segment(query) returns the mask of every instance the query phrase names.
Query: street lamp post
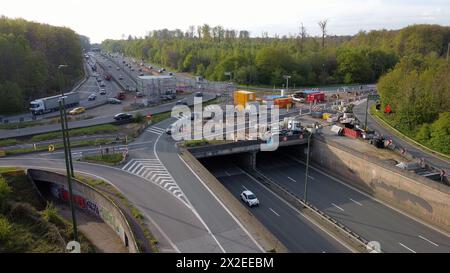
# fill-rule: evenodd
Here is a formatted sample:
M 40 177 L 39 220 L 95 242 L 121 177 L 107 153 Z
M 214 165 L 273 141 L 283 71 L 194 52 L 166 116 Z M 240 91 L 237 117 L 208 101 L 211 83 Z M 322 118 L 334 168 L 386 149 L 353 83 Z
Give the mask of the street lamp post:
M 60 114 L 61 125 L 62 133 L 64 148 L 64 152 L 66 167 L 67 178 L 69 197 L 69 202 L 71 210 L 72 216 L 73 232 L 74 240 L 78 242 L 78 238 L 77 225 L 74 205 L 73 202 L 72 179 L 74 176 L 73 167 L 70 148 L 70 144 L 68 132 L 67 116 L 65 106 L 65 99 L 64 92 L 62 86 L 62 79 L 61 68 L 67 67 L 67 65 L 59 65 L 58 69 L 59 83 L 61 91 L 61 98 L 59 102 Z
M 307 190 L 308 176 L 309 164 L 310 146 L 310 141 L 312 136 L 312 132 L 309 132 L 307 148 L 307 154 L 306 169 L 305 174 L 306 172 L 305 179 L 305 183 L 304 196 L 304 200 L 306 204 L 307 202 Z
M 289 79 L 292 77 L 288 75 L 284 75 L 283 78 L 286 79 L 286 93 L 288 92 L 289 84 L 288 86 L 289 83 Z
M 232 72 L 227 71 L 227 72 L 224 73 L 224 75 L 229 76 L 229 85 L 227 89 L 229 88 L 229 93 L 231 93 L 231 88 L 232 90 L 231 86 L 232 80 Z M 227 97 L 227 104 L 229 104 L 230 96 L 232 95 L 228 94 Z

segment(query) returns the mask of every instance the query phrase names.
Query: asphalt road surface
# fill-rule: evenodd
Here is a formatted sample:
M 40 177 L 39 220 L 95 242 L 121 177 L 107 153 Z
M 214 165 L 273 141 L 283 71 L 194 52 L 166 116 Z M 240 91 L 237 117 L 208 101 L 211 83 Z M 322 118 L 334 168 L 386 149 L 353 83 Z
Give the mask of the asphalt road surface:
M 308 202 L 320 209 L 369 241 L 379 241 L 383 252 L 450 252 L 450 237 L 410 218 L 405 215 L 394 210 L 349 187 L 338 182 L 326 174 L 310 167 L 308 178 Z M 258 153 L 257 158 L 257 168 L 265 175 L 273 179 L 299 196 L 304 196 L 305 165 L 297 160 L 287 153 L 274 152 L 272 153 Z
M 136 141 L 136 146 L 140 143 L 150 143 L 137 149 L 133 149 L 130 153 L 131 160 L 122 167 L 123 170 L 140 177 L 158 186 L 169 193 L 196 214 L 203 225 L 202 229 L 208 231 L 176 245 L 180 248 L 187 247 L 193 248 L 198 247 L 207 252 L 260 252 L 264 251 L 243 227 L 219 202 L 208 190 L 201 180 L 188 168 L 179 156 L 177 147 L 171 137 L 163 132 L 176 119 L 172 118 L 148 128 Z
M 308 220 L 305 216 L 289 205 L 284 201 L 255 180 L 241 169 L 234 165 L 232 157 L 216 157 L 202 160 L 206 168 L 221 181 L 226 188 L 238 199 L 243 190 L 249 190 L 253 192 L 260 202 L 259 207 L 254 207 L 250 210 L 258 219 L 264 225 L 287 247 L 289 251 L 298 253 L 351 252 L 337 240 L 325 232 Z

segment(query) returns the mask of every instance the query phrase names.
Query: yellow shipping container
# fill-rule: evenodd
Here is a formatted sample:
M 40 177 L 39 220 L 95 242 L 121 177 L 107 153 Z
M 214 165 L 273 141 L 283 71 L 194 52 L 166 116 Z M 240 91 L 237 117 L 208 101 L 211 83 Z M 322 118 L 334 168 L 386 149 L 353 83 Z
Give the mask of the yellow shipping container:
M 234 104 L 235 106 L 240 105 L 244 107 L 245 107 L 248 102 L 255 101 L 256 99 L 256 95 L 254 92 L 239 90 L 234 92 Z

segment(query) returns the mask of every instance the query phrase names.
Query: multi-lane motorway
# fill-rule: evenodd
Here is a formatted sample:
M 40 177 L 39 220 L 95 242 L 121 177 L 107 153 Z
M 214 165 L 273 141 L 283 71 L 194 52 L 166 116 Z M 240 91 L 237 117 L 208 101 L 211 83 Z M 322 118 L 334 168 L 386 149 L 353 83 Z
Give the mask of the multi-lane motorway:
M 316 168 L 311 168 L 308 174 L 309 178 L 308 185 L 308 201 L 318 208 L 342 223 L 369 241 L 378 241 L 381 245 L 382 251 L 387 252 L 450 252 L 450 238 L 446 235 L 395 210 L 384 205 L 365 194 L 349 186 L 344 182 L 345 178 L 338 179 Z M 305 165 L 290 152 L 259 153 L 257 157 L 257 166 L 258 170 L 281 185 L 300 196 L 304 196 Z

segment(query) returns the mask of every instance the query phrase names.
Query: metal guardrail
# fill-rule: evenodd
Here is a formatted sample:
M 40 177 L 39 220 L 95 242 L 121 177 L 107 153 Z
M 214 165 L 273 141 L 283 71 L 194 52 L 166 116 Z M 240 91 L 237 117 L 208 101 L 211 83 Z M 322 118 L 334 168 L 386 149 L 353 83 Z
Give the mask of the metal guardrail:
M 273 185 L 278 188 L 283 192 L 291 196 L 296 202 L 300 203 L 303 207 L 308 209 L 316 214 L 320 217 L 334 226 L 338 228 L 347 235 L 350 239 L 354 240 L 358 244 L 363 245 L 367 248 L 369 241 L 364 238 L 355 232 L 351 230 L 343 224 L 326 214 L 322 211 L 310 203 L 305 201 L 300 197 L 296 194 L 260 172 L 257 168 L 252 168 L 254 169 L 247 170 L 254 175 L 263 180 L 267 183 Z M 289 202 L 289 200 L 285 200 Z

